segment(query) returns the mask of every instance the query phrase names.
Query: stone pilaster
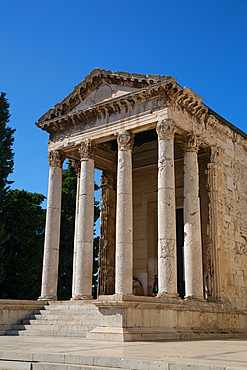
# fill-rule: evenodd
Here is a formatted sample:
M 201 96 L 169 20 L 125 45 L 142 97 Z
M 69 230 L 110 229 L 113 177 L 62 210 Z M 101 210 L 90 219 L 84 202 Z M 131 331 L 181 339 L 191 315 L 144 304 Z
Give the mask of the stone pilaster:
M 209 201 L 209 214 L 208 237 L 207 263 L 208 277 L 208 299 L 216 301 L 220 299 L 220 280 L 218 251 L 219 249 L 219 234 L 217 229 L 217 225 L 222 225 L 222 220 L 220 219 L 219 200 L 219 192 L 222 187 L 222 168 L 221 163 L 222 149 L 216 146 L 212 146 L 211 149 L 210 162 L 208 163 L 207 178 L 207 182 Z
M 184 142 L 184 253 L 185 275 L 185 299 L 204 299 L 203 290 L 203 275 L 202 252 L 201 221 L 200 210 L 199 187 L 199 183 L 198 152 L 201 142 L 199 137 L 193 133 L 188 136 L 188 140 Z
M 88 139 L 81 144 L 79 150 L 81 162 L 80 177 L 79 202 L 76 233 L 76 248 L 75 275 L 73 299 L 92 299 L 92 279 L 93 257 L 93 237 L 94 215 L 94 155 L 95 149 L 94 145 L 90 139 Z
M 133 134 L 127 130 L 119 134 L 117 138 L 118 146 L 118 158 L 117 181 L 117 194 L 116 227 L 116 273 L 115 294 L 132 294 L 133 266 L 133 217 L 132 194 L 132 160 Z
M 75 221 L 74 241 L 73 263 L 73 270 L 72 289 L 72 297 L 73 299 L 75 295 L 74 291 L 75 291 L 76 268 L 77 252 L 77 230 L 78 222 L 79 204 L 80 184 L 80 169 L 81 165 L 80 161 L 76 161 L 73 163 L 73 167 L 75 168 L 77 175 L 77 182 L 76 201 Z
M 116 234 L 115 226 L 116 224 L 115 220 L 116 216 L 116 200 L 115 173 L 111 171 L 103 171 L 101 178 L 101 221 L 100 228 L 99 251 L 99 258 L 98 262 L 99 266 L 98 275 L 98 295 L 109 295 L 114 294 L 115 290 L 115 256 Z
M 174 137 L 176 129 L 174 122 L 170 119 L 166 119 L 157 123 L 158 145 L 158 297 L 162 296 L 177 297 L 177 272 L 176 249 L 176 229 L 175 196 L 175 184 L 174 161 Z
M 48 157 L 50 169 L 49 170 L 49 181 L 47 205 L 45 235 L 42 279 L 41 295 L 38 300 L 57 300 L 57 289 L 58 271 L 59 253 L 60 231 L 61 210 L 62 178 L 62 166 L 64 158 L 59 151 L 54 151 L 49 153 Z

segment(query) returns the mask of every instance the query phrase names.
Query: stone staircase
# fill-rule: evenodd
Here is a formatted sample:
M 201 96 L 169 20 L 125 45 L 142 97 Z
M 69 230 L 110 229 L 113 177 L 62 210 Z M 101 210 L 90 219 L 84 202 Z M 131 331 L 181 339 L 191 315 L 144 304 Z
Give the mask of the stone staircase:
M 60 302 L 51 302 L 44 306 L 44 308 L 39 310 L 35 310 L 32 315 L 26 315 L 25 320 L 19 320 L 18 324 L 12 325 L 10 330 L 6 330 L 6 335 L 33 336 L 48 336 L 71 337 L 85 337 L 86 333 L 98 326 L 99 314 L 97 307 L 90 302 L 92 301 L 62 301 Z

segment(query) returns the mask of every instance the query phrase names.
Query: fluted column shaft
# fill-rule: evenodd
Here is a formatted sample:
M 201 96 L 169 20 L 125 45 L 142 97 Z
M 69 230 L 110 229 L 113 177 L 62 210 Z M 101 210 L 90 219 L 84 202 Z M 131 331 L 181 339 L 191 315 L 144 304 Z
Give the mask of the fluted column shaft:
M 58 271 L 59 253 L 60 231 L 61 210 L 62 168 L 63 158 L 59 151 L 54 151 L 49 153 L 48 157 L 50 169 L 49 170 L 49 180 L 48 193 L 46 217 L 45 237 L 42 278 L 42 283 L 40 300 L 57 300 L 57 289 Z
M 174 136 L 176 131 L 174 122 L 168 118 L 157 123 L 158 143 L 158 296 L 164 296 L 177 297 L 177 269 L 176 246 L 176 222 L 175 189 L 174 156 Z
M 93 237 L 94 215 L 94 145 L 89 139 L 81 144 L 80 150 L 81 162 L 80 178 L 79 201 L 79 206 L 77 222 L 76 249 L 75 271 L 76 271 L 74 283 L 74 294 L 73 299 L 92 299 L 92 281 L 93 259 Z
M 188 141 L 184 143 L 184 253 L 185 275 L 185 298 L 199 299 L 203 299 L 203 276 L 202 253 L 201 224 L 199 189 L 199 183 L 198 152 L 200 143 L 200 139 L 194 133 L 188 137 Z
M 75 220 L 74 239 L 74 243 L 73 262 L 73 269 L 72 288 L 72 298 L 76 297 L 75 296 L 75 288 L 76 270 L 77 250 L 77 227 L 78 223 L 79 203 L 80 183 L 80 165 L 81 165 L 79 161 L 76 161 L 74 164 L 77 174 L 77 181 L 76 200 Z
M 133 224 L 132 189 L 132 158 L 133 136 L 132 132 L 124 131 L 119 134 L 117 139 L 118 143 L 118 158 L 117 181 L 116 233 L 116 275 L 115 294 L 132 294 L 133 268 Z

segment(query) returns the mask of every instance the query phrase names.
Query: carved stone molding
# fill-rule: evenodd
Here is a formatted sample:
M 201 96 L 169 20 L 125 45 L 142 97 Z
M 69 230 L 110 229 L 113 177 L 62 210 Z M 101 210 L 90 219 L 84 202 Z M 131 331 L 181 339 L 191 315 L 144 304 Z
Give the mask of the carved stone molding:
M 72 165 L 74 168 L 76 172 L 78 178 L 80 175 L 80 171 L 81 167 L 80 162 L 81 161 L 76 160 L 72 161 Z
M 223 153 L 223 149 L 215 145 L 213 146 L 211 146 L 211 151 L 210 162 L 213 163 L 219 163 L 220 161 L 220 157 Z
M 79 150 L 80 158 L 81 160 L 86 159 L 94 159 L 95 151 L 95 146 L 93 142 L 89 139 L 88 139 L 83 142 L 82 142 L 80 147 Z
M 98 262 L 99 266 L 98 275 L 98 295 L 113 294 L 115 290 L 115 241 L 116 237 L 115 232 L 115 225 L 116 203 L 116 192 L 114 188 L 115 174 L 111 171 L 103 171 L 101 177 L 101 219 L 100 228 L 99 251 L 99 257 Z
M 176 130 L 175 122 L 171 119 L 163 119 L 165 120 L 158 121 L 156 126 L 156 130 L 158 135 L 158 139 L 161 140 L 166 140 L 173 139 L 175 134 Z
M 48 159 L 50 167 L 58 167 L 62 168 L 63 163 L 65 158 L 61 153 L 60 151 L 56 150 L 48 153 Z
M 207 186 L 209 201 L 209 223 L 207 228 L 208 242 L 206 259 L 207 257 L 207 272 L 208 300 L 216 300 L 216 301 L 220 299 L 220 270 L 218 252 L 220 242 L 219 237 L 217 225 L 222 223 L 222 220 L 220 219 L 222 212 L 221 205 L 219 201 L 219 191 L 221 188 L 220 181 L 222 175 L 221 160 L 221 156 L 224 150 L 216 146 L 211 146 L 211 151 L 210 160 L 207 166 Z
M 110 188 L 112 189 L 114 186 L 114 175 L 112 171 L 103 170 L 100 181 L 101 182 L 100 186 L 101 188 L 105 187 Z
M 128 131 L 123 131 L 119 133 L 117 137 L 118 146 L 118 150 L 132 150 L 134 142 L 134 135 L 132 132 Z
M 197 153 L 201 144 L 202 144 L 202 140 L 200 136 L 195 134 L 194 130 L 193 132 L 188 134 L 187 139 L 188 140 L 183 142 L 183 147 L 184 151 L 189 152 L 195 152 Z

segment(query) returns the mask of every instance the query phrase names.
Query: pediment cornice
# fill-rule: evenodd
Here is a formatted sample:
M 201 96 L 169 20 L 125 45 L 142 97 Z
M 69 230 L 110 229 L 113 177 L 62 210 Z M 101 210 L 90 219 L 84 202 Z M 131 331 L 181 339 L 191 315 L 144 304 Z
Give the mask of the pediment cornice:
M 45 113 L 38 121 L 37 125 L 41 124 L 45 121 L 49 121 L 55 118 L 64 116 L 68 114 L 78 105 L 91 93 L 104 83 L 107 84 L 117 85 L 139 89 L 145 88 L 149 86 L 160 82 L 166 79 L 168 76 L 158 75 L 148 75 L 133 73 L 121 72 L 107 71 L 103 69 L 95 68 L 84 80 L 74 87 L 74 90 L 65 98 L 59 103 Z
M 166 101 L 174 105 L 179 110 L 185 110 L 190 114 L 201 120 L 203 115 L 207 114 L 209 108 L 204 105 L 200 97 L 187 87 L 183 88 L 177 83 L 177 79 L 167 76 L 162 76 L 162 80 L 158 82 L 150 84 L 149 86 L 139 89 L 133 92 L 116 97 L 80 110 L 75 110 L 72 112 L 52 118 L 40 119 L 36 125 L 47 132 L 52 133 L 65 128 L 71 127 L 108 115 L 120 113 L 122 109 L 126 110 L 133 107 L 137 104 L 140 104 L 160 97 L 167 98 Z

